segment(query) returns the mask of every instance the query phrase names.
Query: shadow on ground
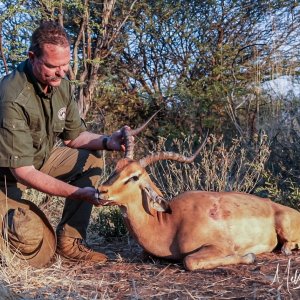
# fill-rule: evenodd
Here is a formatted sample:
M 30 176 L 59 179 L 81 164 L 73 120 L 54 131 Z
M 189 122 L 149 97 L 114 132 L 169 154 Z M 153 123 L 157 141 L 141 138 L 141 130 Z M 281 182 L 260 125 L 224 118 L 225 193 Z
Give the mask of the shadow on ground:
M 145 256 L 138 245 L 129 237 L 120 239 L 112 239 L 104 241 L 105 246 L 94 243 L 94 247 L 109 255 L 110 259 L 107 263 L 97 266 L 84 266 L 78 275 L 91 274 L 103 282 L 98 292 L 112 299 L 300 299 L 300 262 L 299 251 L 294 252 L 292 256 L 286 257 L 279 252 L 259 255 L 255 263 L 250 265 L 239 265 L 220 267 L 213 270 L 203 270 L 192 272 L 185 271 L 182 264 L 170 262 Z

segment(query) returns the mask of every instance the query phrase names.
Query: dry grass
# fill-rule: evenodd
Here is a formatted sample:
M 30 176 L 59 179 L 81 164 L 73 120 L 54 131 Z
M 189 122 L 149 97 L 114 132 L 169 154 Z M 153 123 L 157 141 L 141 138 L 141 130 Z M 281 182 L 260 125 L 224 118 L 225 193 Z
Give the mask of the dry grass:
M 229 191 L 252 192 L 260 180 L 270 153 L 267 137 L 264 135 L 258 136 L 255 144 L 246 148 L 242 144 L 242 139 L 234 139 L 230 145 L 226 147 L 222 136 L 218 137 L 210 135 L 199 155 L 201 159 L 192 164 L 183 164 L 171 161 L 161 161 L 149 168 L 153 178 L 162 191 L 170 198 L 184 191 L 189 190 L 224 191 Z M 173 140 L 172 148 L 175 148 L 177 152 L 181 153 L 187 156 L 192 155 L 194 147 L 193 137 L 188 137 L 183 140 Z M 155 150 L 166 151 L 166 141 L 162 138 Z
M 2 281 L 6 283 L 6 287 L 18 294 L 24 299 L 97 299 L 98 291 L 102 284 L 98 279 L 98 278 L 87 273 L 84 266 L 77 264 L 63 266 L 62 261 L 59 256 L 51 267 L 42 269 L 34 269 L 24 264 L 20 265 L 16 262 L 12 262 L 10 266 L 2 267 L 0 272 Z

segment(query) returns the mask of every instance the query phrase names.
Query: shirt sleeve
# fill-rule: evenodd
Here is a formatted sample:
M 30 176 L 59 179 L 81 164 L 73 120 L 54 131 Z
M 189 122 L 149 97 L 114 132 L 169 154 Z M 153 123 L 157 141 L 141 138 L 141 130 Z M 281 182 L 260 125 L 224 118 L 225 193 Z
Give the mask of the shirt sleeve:
M 6 102 L 1 104 L 0 109 L 0 167 L 6 167 L 17 168 L 17 167 L 33 165 L 33 157 L 34 151 L 32 138 L 29 127 L 27 123 L 21 107 L 15 102 Z

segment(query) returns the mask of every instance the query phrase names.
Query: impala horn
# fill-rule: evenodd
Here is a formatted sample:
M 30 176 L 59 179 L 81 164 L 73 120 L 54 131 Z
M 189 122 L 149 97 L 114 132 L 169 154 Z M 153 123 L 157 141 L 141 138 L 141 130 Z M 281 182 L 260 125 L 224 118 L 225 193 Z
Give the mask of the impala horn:
M 139 127 L 135 129 L 130 129 L 129 127 L 125 126 L 122 128 L 124 140 L 125 140 L 125 158 L 133 159 L 134 153 L 134 140 L 133 136 L 137 135 L 138 134 L 145 129 L 145 128 L 149 123 L 158 113 L 161 109 L 160 109 L 151 116 L 144 124 Z
M 184 163 L 192 163 L 203 148 L 205 146 L 207 139 L 207 135 L 200 147 L 196 150 L 192 156 L 188 157 L 185 156 L 177 153 L 171 152 L 160 152 L 154 153 L 143 158 L 139 160 L 140 165 L 145 168 L 147 166 L 155 162 L 162 160 L 171 160 Z

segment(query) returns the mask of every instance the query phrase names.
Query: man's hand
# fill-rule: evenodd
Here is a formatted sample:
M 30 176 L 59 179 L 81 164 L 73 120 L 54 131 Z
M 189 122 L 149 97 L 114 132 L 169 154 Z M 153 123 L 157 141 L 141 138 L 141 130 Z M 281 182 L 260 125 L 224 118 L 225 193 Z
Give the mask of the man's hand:
M 99 193 L 97 189 L 90 187 L 83 187 L 85 188 L 80 188 L 69 197 L 74 199 L 74 201 L 78 200 L 82 200 L 90 203 L 96 206 L 100 206 Z
M 123 128 L 125 127 L 129 129 L 131 129 L 127 126 L 124 126 L 124 127 L 112 133 L 112 135 L 108 137 L 107 144 L 107 148 L 110 150 L 121 151 L 125 151 L 125 143 L 123 133 L 124 132 Z

